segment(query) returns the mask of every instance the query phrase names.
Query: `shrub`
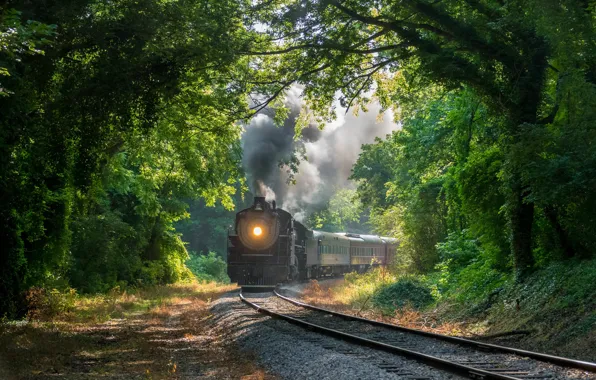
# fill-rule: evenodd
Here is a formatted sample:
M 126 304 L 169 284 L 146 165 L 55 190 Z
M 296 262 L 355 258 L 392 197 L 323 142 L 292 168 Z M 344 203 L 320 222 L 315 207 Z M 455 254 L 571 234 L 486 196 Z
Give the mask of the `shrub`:
M 192 252 L 189 259 L 186 263 L 186 265 L 197 278 L 206 281 L 214 281 L 222 283 L 229 283 L 230 280 L 227 274 L 227 265 L 225 261 L 214 252 L 210 252 L 206 255 L 198 254 Z
M 60 291 L 56 289 L 47 289 L 39 287 L 33 287 L 26 293 L 26 299 L 28 308 L 27 317 L 30 320 L 51 320 L 55 317 L 73 310 L 78 296 L 75 289 L 68 289 L 64 291 Z
M 481 254 L 477 240 L 467 237 L 467 230 L 462 232 L 454 232 L 450 233 L 445 241 L 437 244 L 437 250 L 442 261 L 443 262 L 448 262 L 450 269 L 455 270 L 460 269 L 468 265 Z
M 426 306 L 432 303 L 434 299 L 429 288 L 422 282 L 413 278 L 401 278 L 393 283 L 382 287 L 373 295 L 372 302 L 374 306 L 384 309 L 390 309 L 401 308 L 408 305 L 418 309 Z

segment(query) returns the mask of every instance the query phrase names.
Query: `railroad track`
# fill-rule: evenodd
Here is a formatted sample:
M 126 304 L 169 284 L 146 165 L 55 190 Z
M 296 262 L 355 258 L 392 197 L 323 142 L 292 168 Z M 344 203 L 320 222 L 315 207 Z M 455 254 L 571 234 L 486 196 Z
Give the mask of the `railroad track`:
M 410 329 L 326 310 L 291 299 L 274 291 L 269 298 L 251 298 L 240 293 L 241 300 L 259 312 L 274 318 L 281 319 L 312 331 L 355 344 L 413 359 L 436 368 L 469 378 L 510 380 L 519 379 L 546 379 L 550 380 L 567 379 L 596 379 L 596 363 L 586 362 L 464 339 Z M 387 372 L 413 379 L 425 378 L 403 370 L 402 366 L 386 360 L 379 361 L 376 356 L 370 355 L 375 365 Z M 325 348 L 338 350 L 327 338 L 309 338 L 312 343 L 319 343 Z M 348 355 L 353 354 L 362 359 L 362 353 L 341 346 L 340 353 Z

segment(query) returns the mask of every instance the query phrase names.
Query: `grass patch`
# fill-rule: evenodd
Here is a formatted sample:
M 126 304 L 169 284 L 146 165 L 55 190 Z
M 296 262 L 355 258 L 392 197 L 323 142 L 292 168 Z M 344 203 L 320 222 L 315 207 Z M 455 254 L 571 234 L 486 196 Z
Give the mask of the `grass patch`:
M 224 292 L 234 289 L 236 285 L 194 281 L 161 286 L 155 286 L 144 288 L 122 290 L 118 287 L 114 288 L 105 294 L 89 295 L 80 295 L 73 289 L 62 291 L 33 288 L 26 297 L 29 304 L 28 321 L 85 323 L 96 323 L 105 322 L 115 318 L 124 318 L 132 314 L 170 305 L 177 302 L 182 298 L 189 298 L 208 302 L 213 298 Z
M 225 292 L 234 289 L 233 285 L 194 282 L 123 291 L 115 288 L 106 295 L 83 296 L 74 292 L 36 291 L 29 301 L 37 302 L 35 312 L 30 313 L 28 321 L 11 321 L 0 324 L 0 379 L 44 379 L 50 377 L 70 379 L 109 377 L 149 379 L 175 379 L 188 377 L 264 379 L 273 378 L 254 365 L 252 358 L 240 353 L 213 328 L 209 308 L 211 301 Z

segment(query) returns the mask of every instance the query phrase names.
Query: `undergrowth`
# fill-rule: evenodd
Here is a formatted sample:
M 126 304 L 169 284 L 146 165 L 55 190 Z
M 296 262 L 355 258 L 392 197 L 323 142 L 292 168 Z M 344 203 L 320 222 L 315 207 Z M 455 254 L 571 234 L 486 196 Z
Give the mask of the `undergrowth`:
M 90 323 L 104 322 L 113 318 L 121 318 L 136 312 L 145 311 L 171 304 L 182 297 L 208 301 L 215 295 L 233 289 L 235 285 L 224 284 L 213 282 L 194 281 L 190 282 L 140 288 L 121 289 L 117 286 L 104 294 L 89 295 L 85 294 L 78 294 L 75 289 L 68 289 L 61 291 L 54 289 L 33 288 L 27 293 L 28 308 L 27 319 L 34 321 L 54 322 L 58 321 L 67 322 Z
M 345 276 L 345 281 L 327 288 L 316 283 L 311 284 L 307 289 L 305 300 L 344 311 L 397 323 L 405 326 L 430 330 L 442 333 L 477 337 L 481 335 L 498 335 L 506 332 L 521 331 L 512 344 L 528 349 L 541 351 L 588 360 L 596 360 L 596 352 L 592 349 L 596 344 L 596 293 L 593 288 L 596 283 L 596 260 L 552 262 L 517 283 L 513 278 L 494 269 L 487 263 L 476 261 L 456 271 L 448 271 L 448 264 L 438 266 L 435 272 L 425 275 L 399 275 L 391 274 L 379 268 L 364 274 L 351 273 Z

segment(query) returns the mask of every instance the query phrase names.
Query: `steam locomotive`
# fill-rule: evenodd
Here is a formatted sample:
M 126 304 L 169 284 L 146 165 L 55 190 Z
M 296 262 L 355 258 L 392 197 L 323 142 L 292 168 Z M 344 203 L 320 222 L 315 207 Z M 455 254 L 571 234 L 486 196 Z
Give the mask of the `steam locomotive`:
M 252 206 L 237 213 L 236 217 L 234 233 L 228 233 L 228 274 L 231 280 L 242 286 L 272 286 L 287 281 L 313 279 L 356 271 L 362 273 L 372 266 L 389 264 L 395 255 L 398 243 L 396 239 L 376 236 L 347 233 L 334 233 L 310 230 L 293 218 L 291 214 L 284 210 L 276 207 L 275 201 L 269 202 L 263 197 L 255 197 Z

